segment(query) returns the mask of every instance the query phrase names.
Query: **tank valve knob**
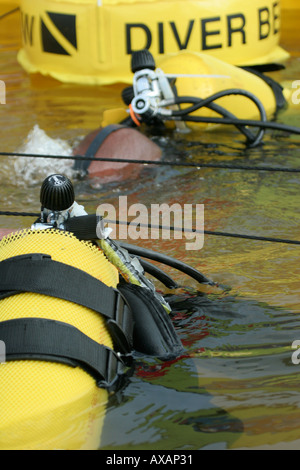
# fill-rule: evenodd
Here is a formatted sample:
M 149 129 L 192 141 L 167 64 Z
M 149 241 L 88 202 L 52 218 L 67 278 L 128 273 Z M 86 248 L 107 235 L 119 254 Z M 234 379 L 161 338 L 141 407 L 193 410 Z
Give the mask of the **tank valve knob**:
M 138 50 L 133 52 L 131 60 L 131 69 L 133 73 L 135 73 L 144 69 L 156 70 L 155 69 L 156 67 L 154 58 L 153 57 L 149 50 L 145 49 L 141 50 Z
M 71 207 L 75 201 L 75 197 L 74 188 L 72 182 L 65 176 L 61 174 L 52 174 L 45 179 L 42 184 L 40 194 L 40 201 L 43 209 L 47 209 L 53 211 L 63 211 Z

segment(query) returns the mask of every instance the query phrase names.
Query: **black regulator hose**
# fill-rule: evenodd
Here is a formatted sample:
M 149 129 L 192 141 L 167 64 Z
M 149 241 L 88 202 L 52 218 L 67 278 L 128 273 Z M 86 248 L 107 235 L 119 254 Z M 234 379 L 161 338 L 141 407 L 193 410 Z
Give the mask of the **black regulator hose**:
M 131 254 L 141 257 L 147 258 L 161 263 L 174 268 L 186 274 L 200 283 L 211 285 L 217 285 L 211 280 L 210 280 L 199 271 L 183 262 L 161 253 L 156 252 L 152 250 L 143 248 L 138 246 L 125 243 L 121 242 L 117 242 L 121 248 L 125 249 Z
M 172 112 L 172 117 L 178 117 L 183 119 L 181 120 L 187 120 L 186 118 L 189 114 L 194 112 L 203 107 L 206 107 L 213 110 L 227 118 L 231 119 L 233 124 L 247 137 L 249 145 L 253 147 L 260 143 L 264 134 L 264 128 L 261 129 L 255 137 L 254 137 L 252 133 L 242 125 L 237 117 L 224 108 L 212 102 L 218 99 L 226 96 L 237 95 L 244 96 L 251 100 L 255 104 L 259 111 L 261 119 L 261 122 L 267 122 L 266 112 L 260 100 L 252 93 L 241 89 L 231 89 L 218 92 L 205 99 L 188 96 L 178 97 L 175 98 L 175 104 L 180 104 L 193 103 L 193 105 L 181 110 L 175 111 Z
M 146 258 L 166 264 L 187 274 L 199 282 L 213 285 L 215 284 L 197 270 L 182 262 L 162 254 L 136 246 L 119 242 L 114 242 L 119 246 L 126 249 L 129 253 L 137 256 Z M 95 214 L 91 214 L 78 217 L 73 217 L 67 220 L 64 225 L 64 230 L 72 232 L 75 236 L 81 240 L 89 240 L 98 239 L 97 227 L 103 218 Z M 139 261 L 146 272 L 154 277 L 164 284 L 167 287 L 171 289 L 178 287 L 177 283 L 166 273 L 165 273 L 159 268 L 144 260 L 140 259 Z
M 265 129 L 277 130 L 283 132 L 291 133 L 293 134 L 300 135 L 300 128 L 295 127 L 286 125 L 279 123 L 267 121 L 265 122 L 253 120 L 240 119 L 218 118 L 212 118 L 196 116 L 187 116 L 183 119 L 178 117 L 174 117 L 174 120 L 183 120 L 188 122 L 205 123 L 219 124 L 230 125 L 237 125 L 237 123 L 244 126 L 250 126 L 257 127 L 267 130 Z
M 246 143 L 250 148 L 253 147 L 257 146 L 262 140 L 265 131 L 264 130 L 260 131 L 257 135 L 253 135 L 253 133 L 247 127 L 243 126 L 241 126 L 237 124 L 236 126 L 239 131 L 243 134 L 244 134 L 247 139 Z M 218 113 L 224 117 L 230 118 L 232 119 L 236 119 L 236 116 L 228 111 L 224 108 L 214 103 L 210 104 L 206 107 Z
M 255 96 L 250 93 L 243 90 L 233 90 L 239 92 L 237 94 L 249 95 L 250 100 L 254 98 L 255 105 L 257 105 L 263 117 L 261 121 L 255 120 L 240 119 L 235 117 L 233 118 L 225 117 L 221 118 L 194 116 L 189 116 L 188 114 L 195 111 L 201 107 L 209 107 L 209 103 L 211 99 L 217 99 L 216 97 L 226 96 L 227 92 L 232 91 L 232 90 L 226 90 L 226 91 L 218 93 L 204 100 L 194 97 L 176 97 L 175 104 L 179 104 L 194 103 L 193 106 L 177 111 L 172 111 L 172 115 L 171 119 L 176 120 L 181 120 L 189 122 L 220 124 L 239 126 L 248 126 L 257 127 L 265 131 L 268 129 L 300 135 L 300 128 L 279 123 L 268 121 L 265 116 L 265 111 L 260 102 Z M 257 141 L 260 136 L 258 135 L 256 139 Z
M 145 272 L 149 274 L 155 278 L 163 284 L 168 288 L 170 289 L 174 289 L 179 287 L 177 283 L 166 273 L 156 266 L 155 266 L 151 263 L 139 257 L 139 261 L 143 268 Z

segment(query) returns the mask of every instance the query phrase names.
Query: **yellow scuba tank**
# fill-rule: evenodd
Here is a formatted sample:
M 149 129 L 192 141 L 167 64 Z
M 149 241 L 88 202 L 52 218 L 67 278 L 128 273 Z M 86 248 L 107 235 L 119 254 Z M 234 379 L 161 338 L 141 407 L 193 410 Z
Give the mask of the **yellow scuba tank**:
M 71 367 L 65 364 L 49 361 L 46 356 L 44 360 L 18 360 L 6 362 L 0 366 L 1 390 L 0 411 L 1 415 L 0 436 L 0 449 L 91 449 L 98 448 L 108 395 L 106 388 L 99 388 L 91 375 L 80 367 Z M 88 242 L 79 240 L 70 233 L 54 230 L 35 231 L 25 230 L 6 237 L 0 242 L 0 264 L 16 256 L 37 253 L 45 253 L 55 260 L 80 269 L 114 288 L 118 282 L 118 271 L 111 265 L 97 247 Z M 92 310 L 77 304 L 58 298 L 30 292 L 24 292 L 0 300 L 0 326 L 5 322 L 17 319 L 37 318 L 63 322 L 73 326 L 97 343 L 102 344 L 109 348 L 113 347 L 112 339 L 102 317 Z M 65 283 L 64 279 L 56 279 L 60 283 Z
M 40 450 L 53 449 L 69 450 L 82 449 L 97 449 L 100 443 L 108 397 L 122 386 L 132 364 L 134 351 L 167 359 L 181 354 L 183 349 L 167 312 L 165 300 L 156 294 L 153 285 L 145 277 L 137 259 L 133 259 L 127 251 L 109 241 L 108 232 L 96 215 L 87 215 L 82 207 L 75 202 L 73 184 L 62 174 L 47 177 L 41 188 L 41 216 L 30 228 L 6 235 L 0 242 L 0 344 L 5 346 L 4 359 L 0 349 L 0 369 L 0 449 Z M 95 241 L 99 236 L 102 242 L 103 250 Z
M 226 124 L 233 125 L 246 136 L 247 144 L 253 147 L 261 143 L 266 128 L 280 128 L 280 125 L 267 121 L 275 117 L 276 112 L 287 105 L 287 99 L 290 93 L 269 77 L 260 72 L 257 68 L 244 68 L 236 67 L 204 54 L 183 51 L 167 59 L 162 60 L 158 66 L 149 50 L 145 49 L 132 53 L 131 68 L 133 75 L 133 85 L 123 89 L 122 94 L 123 101 L 128 106 L 127 111 L 130 116 L 127 120 L 128 124 L 140 126 L 144 123 L 149 126 L 159 126 L 176 127 L 179 132 L 187 132 L 192 128 L 199 129 L 199 125 L 204 129 L 209 129 L 217 124 Z M 108 124 L 110 113 L 106 112 L 104 116 L 104 123 Z M 289 131 L 299 134 L 299 129 L 290 127 Z M 252 132 L 253 127 L 259 129 Z
M 194 53 L 183 51 L 175 55 L 158 63 L 158 67 L 166 74 L 174 77 L 176 89 L 178 96 L 194 96 L 204 99 L 219 92 L 234 89 L 244 90 L 254 95 L 262 104 L 266 112 L 268 118 L 273 117 L 278 108 L 277 94 L 279 93 L 280 86 L 274 83 L 272 87 L 265 77 L 261 74 L 256 74 L 251 71 L 229 64 L 207 54 Z M 260 119 L 258 107 L 247 96 L 237 95 L 230 95 L 222 97 L 215 101 L 219 105 L 227 110 L 239 119 Z M 212 117 L 218 115 L 214 110 L 203 108 L 195 112 L 195 115 Z M 282 90 L 286 100 L 289 96 L 289 90 Z M 200 125 L 205 126 L 204 122 Z M 276 85 L 276 93 L 274 88 Z M 193 126 L 190 122 L 189 126 Z

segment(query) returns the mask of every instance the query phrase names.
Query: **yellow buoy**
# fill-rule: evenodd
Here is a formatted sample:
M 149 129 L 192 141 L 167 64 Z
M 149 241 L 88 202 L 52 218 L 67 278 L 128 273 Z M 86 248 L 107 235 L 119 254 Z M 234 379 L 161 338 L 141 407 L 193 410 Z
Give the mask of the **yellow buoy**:
M 131 83 L 130 58 L 133 51 L 148 48 L 156 60 L 172 55 L 184 50 L 208 54 L 234 65 L 247 65 L 262 64 L 281 61 L 288 58 L 288 54 L 279 47 L 280 31 L 280 2 L 272 0 L 252 0 L 252 2 L 241 2 L 237 0 L 192 0 L 84 0 L 40 0 L 36 2 L 29 0 L 20 0 L 23 46 L 18 55 L 19 62 L 30 73 L 39 72 L 53 77 L 62 81 L 89 84 L 106 84 L 118 82 Z

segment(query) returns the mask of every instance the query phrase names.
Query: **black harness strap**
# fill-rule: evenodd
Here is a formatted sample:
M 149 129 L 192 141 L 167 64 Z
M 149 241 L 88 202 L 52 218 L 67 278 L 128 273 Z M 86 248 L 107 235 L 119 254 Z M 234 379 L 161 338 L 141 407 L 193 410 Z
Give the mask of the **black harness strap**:
M 111 124 L 101 129 L 98 133 L 93 140 L 85 153 L 85 157 L 95 157 L 96 153 L 104 141 L 111 133 L 123 128 L 128 127 L 118 124 Z M 86 172 L 88 171 L 88 168 L 91 162 L 90 160 L 85 161 L 81 161 L 77 160 L 74 165 L 74 170 Z
M 47 295 L 69 301 L 88 308 L 104 316 L 107 321 L 107 326 L 112 335 L 117 350 L 123 353 L 129 353 L 132 348 L 132 318 L 131 311 L 118 291 L 106 285 L 86 272 L 63 263 L 52 260 L 50 255 L 44 254 L 30 254 L 17 256 L 0 262 L 0 299 L 23 292 L 30 292 Z
M 76 328 L 68 324 L 62 322 L 40 318 L 21 318 L 5 321 L 0 323 L 0 339 L 5 342 L 6 350 L 6 361 L 21 360 L 36 360 L 56 362 L 66 364 L 73 367 L 80 367 L 94 377 L 99 387 L 111 388 L 119 375 L 123 372 L 124 364 L 116 353 L 112 350 L 96 342 Z

